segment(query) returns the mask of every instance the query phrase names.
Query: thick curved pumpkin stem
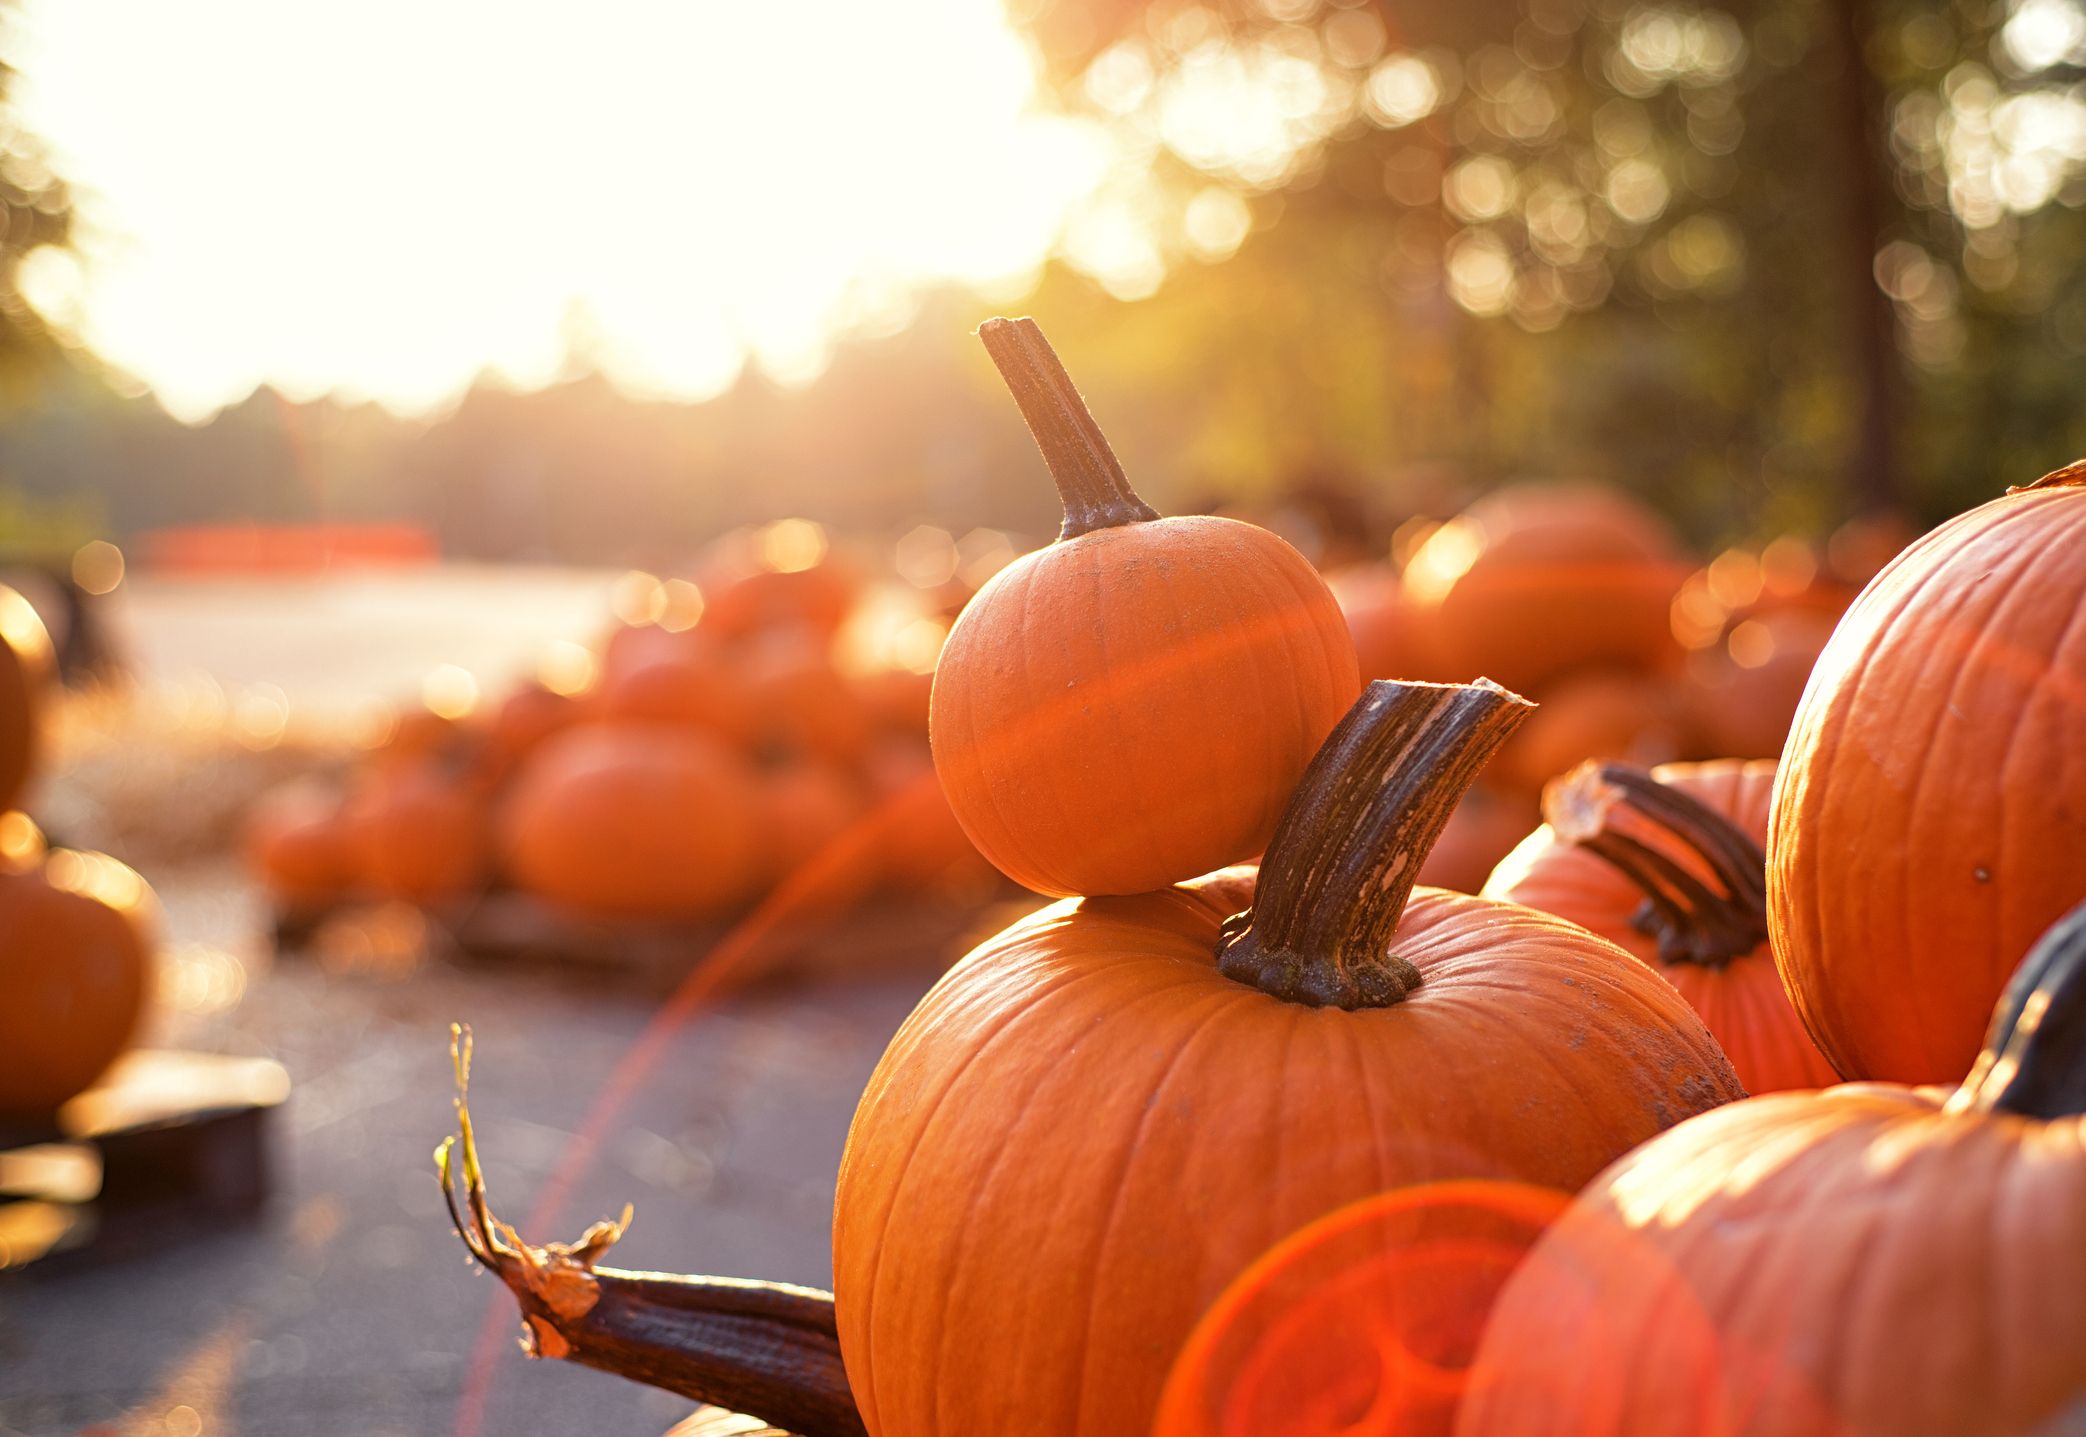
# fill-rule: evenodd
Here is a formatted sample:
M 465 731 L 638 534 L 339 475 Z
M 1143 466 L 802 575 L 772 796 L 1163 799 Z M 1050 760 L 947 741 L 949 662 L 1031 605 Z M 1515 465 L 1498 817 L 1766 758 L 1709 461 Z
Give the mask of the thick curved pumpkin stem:
M 1098 529 L 1154 520 L 1161 516 L 1134 493 L 1114 452 L 1055 353 L 1033 319 L 990 318 L 977 332 L 1019 407 L 1059 490 L 1064 514 L 1059 541 Z
M 1724 816 L 1688 794 L 1663 783 L 1646 770 L 1631 765 L 1587 761 L 1545 787 L 1543 816 L 1561 840 L 1585 848 L 1617 868 L 1646 894 L 1646 902 L 1632 920 L 1635 928 L 1656 939 L 1660 961 L 1720 968 L 1751 953 L 1767 939 L 1765 855 L 1761 846 Z
M 2001 1113 L 2047 1120 L 2086 1116 L 2086 901 L 2056 922 L 2026 955 L 1995 1008 L 1992 1023 L 1976 1065 L 1951 1100 L 1949 1109 Z
M 444 1196 L 457 1231 L 475 1258 L 510 1288 L 522 1310 L 525 1349 L 533 1356 L 565 1359 L 759 1418 L 803 1437 L 865 1437 L 865 1429 L 843 1372 L 831 1295 L 817 1290 L 764 1282 L 625 1271 L 597 1265 L 627 1229 L 632 1212 L 592 1225 L 575 1244 L 530 1245 L 490 1211 L 467 1103 L 471 1037 L 467 1028 L 452 1028 L 460 1136 L 444 1139 L 435 1156 Z
M 1419 868 L 1477 771 L 1536 706 L 1485 678 L 1468 685 L 1373 682 L 1320 748 L 1301 780 L 1262 861 L 1253 908 L 1225 922 L 1218 955 L 1222 973 L 1289 1001 L 1348 1009 L 1387 1006 L 1403 1000 L 1422 978 L 1416 966 L 1390 950 Z

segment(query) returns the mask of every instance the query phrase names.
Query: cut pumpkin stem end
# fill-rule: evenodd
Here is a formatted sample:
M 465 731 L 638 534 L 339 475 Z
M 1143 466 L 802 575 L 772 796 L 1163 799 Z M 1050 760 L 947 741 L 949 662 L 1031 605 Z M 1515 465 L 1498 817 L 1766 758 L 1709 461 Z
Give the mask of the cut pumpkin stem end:
M 628 1271 L 600 1266 L 598 1261 L 626 1232 L 632 1213 L 594 1224 L 573 1244 L 530 1245 L 491 1212 L 468 1106 L 471 1033 L 459 1024 L 451 1029 L 459 1134 L 443 1140 L 434 1156 L 451 1222 L 473 1256 L 510 1290 L 522 1310 L 525 1349 L 532 1355 L 572 1361 L 755 1417 L 803 1437 L 865 1437 L 866 1431 L 843 1372 L 830 1294 L 785 1284 Z
M 1646 895 L 1633 926 L 1655 940 L 1661 963 L 1691 963 L 1715 969 L 1751 954 L 1767 939 L 1765 853 L 1759 844 L 1721 813 L 1637 766 L 1588 760 L 1544 788 L 1543 815 L 1560 841 L 1584 848 L 1616 868 Z
M 1348 1010 L 1401 1003 L 1422 981 L 1420 970 L 1392 950 L 1400 919 L 1421 867 L 1457 804 L 1486 761 L 1536 706 L 1486 678 L 1470 684 L 1372 682 L 1323 744 L 1301 779 L 1262 862 L 1253 907 L 1224 923 L 1217 952 L 1222 973 L 1288 1001 Z

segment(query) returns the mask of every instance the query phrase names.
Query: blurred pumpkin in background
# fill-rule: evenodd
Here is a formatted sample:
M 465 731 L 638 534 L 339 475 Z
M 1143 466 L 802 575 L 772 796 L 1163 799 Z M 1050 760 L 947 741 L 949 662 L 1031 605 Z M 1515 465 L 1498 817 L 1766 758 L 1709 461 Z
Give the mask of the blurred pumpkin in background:
M 1352 565 L 1327 574 L 1325 580 L 1348 625 L 1354 644 L 1361 678 L 1365 682 L 1378 679 L 1438 679 L 1444 674 L 1444 661 L 1434 645 L 1423 615 L 1406 593 L 1399 576 L 1386 564 Z
M 350 835 L 361 879 L 378 895 L 429 904 L 462 896 L 482 886 L 491 869 L 490 821 L 480 794 L 454 769 L 438 763 L 426 762 L 368 777 L 350 801 Z
M 862 581 L 854 565 L 834 550 L 824 529 L 812 520 L 793 518 L 723 536 L 709 547 L 698 566 L 697 581 L 705 600 L 702 621 L 707 634 L 729 643 L 762 634 L 801 628 L 816 638 L 830 640 L 843 624 L 862 590 Z
M 800 631 L 772 633 L 746 646 L 734 657 L 755 741 L 765 751 L 815 756 L 844 764 L 858 763 L 869 743 L 871 724 L 858 692 L 835 668 L 827 643 Z
M 0 871 L 0 1114 L 46 1118 L 68 1099 L 87 1089 L 131 1043 L 144 1010 L 150 987 L 149 944 L 155 906 L 145 880 L 125 865 L 103 854 L 57 850 L 41 856 L 18 849 L 18 859 Z
M 1533 693 L 1572 668 L 1600 664 L 1665 670 L 1680 658 L 1670 623 L 1670 604 L 1687 571 L 1681 546 L 1664 521 L 1638 502 L 1599 485 L 1525 482 L 1495 490 L 1434 530 L 1414 553 L 1403 575 L 1406 594 L 1455 678 L 1488 677 L 1522 693 Z
M 658 645 L 607 670 L 591 702 L 594 713 L 611 720 L 654 722 L 702 729 L 733 742 L 744 742 L 756 733 L 756 718 L 746 690 L 741 664 L 705 639 L 697 641 L 690 632 L 670 646 Z
M 242 841 L 248 865 L 277 902 L 292 908 L 316 908 L 343 900 L 357 887 L 361 878 L 361 853 L 344 816 L 341 796 L 324 785 L 312 782 L 292 782 L 263 795 L 247 814 Z
M 598 915 L 651 918 L 715 916 L 731 910 L 751 895 L 765 874 L 768 850 L 757 774 L 742 756 L 711 736 L 665 725 L 603 722 L 566 730 L 547 741 L 522 769 L 497 818 L 497 847 L 505 872 L 517 885 L 546 899 Z
M 1560 679 L 1542 695 L 1539 705 L 1519 731 L 1505 744 L 1488 771 L 1487 781 L 1525 797 L 1532 806 L 1546 783 L 1585 759 L 1614 759 L 1646 764 L 1675 759 L 1685 751 L 1686 739 L 1681 696 L 1670 678 L 1623 670 L 1588 670 Z
M 50 637 L 32 605 L 17 591 L 0 585 L 0 813 L 19 804 L 41 752 L 40 728 L 54 666 Z
M 795 759 L 761 775 L 763 822 L 768 837 L 768 870 L 772 882 L 780 882 L 809 862 L 861 822 L 869 806 L 862 786 L 843 769 L 816 759 Z
M 578 698 L 553 690 L 538 682 L 528 681 L 514 688 L 492 713 L 485 730 L 477 765 L 478 775 L 488 787 L 496 787 L 505 782 L 525 758 L 546 739 L 583 718 L 587 706 Z

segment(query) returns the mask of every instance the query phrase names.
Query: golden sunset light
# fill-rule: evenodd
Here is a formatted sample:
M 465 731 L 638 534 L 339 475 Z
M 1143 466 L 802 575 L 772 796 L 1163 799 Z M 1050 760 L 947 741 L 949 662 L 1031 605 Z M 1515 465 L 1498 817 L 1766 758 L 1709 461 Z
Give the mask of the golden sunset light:
M 596 366 L 633 395 L 696 401 L 724 389 L 748 362 L 787 384 L 819 372 L 835 335 L 899 327 L 921 287 L 949 281 L 1016 296 L 1032 281 L 1071 211 L 1108 170 L 1111 143 L 1099 125 L 1040 112 L 1034 52 L 994 4 L 970 0 L 899 0 L 899 4 L 606 1 L 578 9 L 505 0 L 382 0 L 346 6 L 305 0 L 211 0 L 179 7 L 120 0 L 33 0 L 10 27 L 22 115 L 79 193 L 77 253 L 40 252 L 22 280 L 32 303 L 184 418 L 199 419 L 265 382 L 298 399 L 332 391 L 419 413 L 453 402 L 480 374 L 525 388 Z

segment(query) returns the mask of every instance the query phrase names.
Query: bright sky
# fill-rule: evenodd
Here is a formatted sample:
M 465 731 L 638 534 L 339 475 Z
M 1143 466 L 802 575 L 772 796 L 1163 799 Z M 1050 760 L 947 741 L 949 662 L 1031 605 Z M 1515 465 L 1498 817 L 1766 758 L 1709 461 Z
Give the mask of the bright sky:
M 1112 156 L 1100 127 L 1035 112 L 1033 58 L 992 0 L 591 0 L 584 5 L 488 0 L 25 0 L 9 39 L 20 115 L 79 193 L 79 263 L 48 250 L 23 275 L 30 300 L 185 418 L 200 419 L 266 381 L 301 399 L 329 391 L 421 412 L 453 400 L 482 372 L 529 387 L 589 362 L 638 394 L 696 400 L 728 386 L 748 356 L 784 382 L 814 376 L 836 331 L 895 327 L 919 286 L 948 278 L 1018 296 L 1077 205 L 1108 173 Z

